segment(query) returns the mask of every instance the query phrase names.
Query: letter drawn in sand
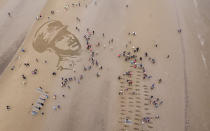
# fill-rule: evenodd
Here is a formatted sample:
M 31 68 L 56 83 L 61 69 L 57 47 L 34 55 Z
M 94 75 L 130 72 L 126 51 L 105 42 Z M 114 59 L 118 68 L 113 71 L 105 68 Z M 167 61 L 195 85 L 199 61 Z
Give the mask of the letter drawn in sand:
M 72 59 L 77 57 L 80 53 L 81 49 L 81 45 L 79 41 L 76 36 L 67 30 L 67 26 L 63 25 L 60 21 L 51 21 L 44 23 L 41 27 L 40 26 L 35 34 L 33 44 L 32 42 L 33 47 L 37 52 L 42 53 L 48 50 L 53 50 L 58 57 L 59 57 L 57 65 L 58 69 L 59 70 L 68 69 L 66 70 L 71 70 L 73 67 L 75 63 L 74 62 Z

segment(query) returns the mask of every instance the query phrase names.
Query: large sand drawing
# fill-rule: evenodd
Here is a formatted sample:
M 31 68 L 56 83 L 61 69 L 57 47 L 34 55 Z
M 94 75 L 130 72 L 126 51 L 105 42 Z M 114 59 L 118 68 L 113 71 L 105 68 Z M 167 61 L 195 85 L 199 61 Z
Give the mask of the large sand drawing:
M 67 26 L 63 25 L 60 21 L 50 21 L 45 23 L 41 26 L 39 28 L 35 34 L 33 43 L 33 47 L 37 52 L 42 53 L 48 50 L 52 50 L 59 58 L 58 61 L 57 66 L 59 70 L 68 69 L 72 69 L 74 64 L 72 58 L 74 58 L 80 54 L 81 49 L 81 45 L 79 41 L 74 34 L 73 34 L 67 30 Z

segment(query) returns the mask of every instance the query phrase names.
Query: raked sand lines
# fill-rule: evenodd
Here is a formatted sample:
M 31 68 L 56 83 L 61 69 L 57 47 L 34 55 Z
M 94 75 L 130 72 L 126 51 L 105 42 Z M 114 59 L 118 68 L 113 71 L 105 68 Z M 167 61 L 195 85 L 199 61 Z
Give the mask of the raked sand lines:
M 120 107 L 118 123 L 119 125 L 119 131 L 124 131 L 131 130 L 135 131 L 144 130 L 144 131 L 148 130 L 152 130 L 154 127 L 153 121 L 159 119 L 159 115 L 156 115 L 154 109 L 159 107 L 163 102 L 157 96 L 157 98 L 152 95 L 152 91 L 155 87 L 155 84 L 149 85 L 147 81 L 151 81 L 152 76 L 147 74 L 146 73 L 145 68 L 141 60 L 139 62 L 138 57 L 139 57 L 138 48 L 134 49 L 133 50 L 134 54 L 132 54 L 132 48 L 131 51 L 125 51 L 121 54 L 117 56 L 120 57 L 118 58 L 125 57 L 125 61 L 130 62 L 128 63 L 124 63 L 122 64 L 126 64 L 127 68 L 124 73 L 118 76 L 118 79 L 120 84 L 119 93 Z M 155 60 L 145 55 L 145 59 L 147 59 L 153 63 L 153 65 Z M 163 82 L 160 78 L 159 83 Z

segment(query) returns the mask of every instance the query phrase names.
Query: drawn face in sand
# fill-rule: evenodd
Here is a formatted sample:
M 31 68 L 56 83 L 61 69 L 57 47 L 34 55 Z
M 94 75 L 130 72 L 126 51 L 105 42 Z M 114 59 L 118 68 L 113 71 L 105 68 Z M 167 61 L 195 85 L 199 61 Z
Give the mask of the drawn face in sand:
M 74 64 L 74 62 L 70 60 L 73 58 L 74 58 L 80 54 L 81 49 L 81 45 L 79 41 L 74 34 L 73 34 L 67 30 L 67 26 L 65 26 L 59 21 L 51 21 L 44 23 L 37 31 L 35 34 L 33 43 L 33 47 L 37 52 L 42 53 L 48 50 L 53 50 L 55 53 L 59 58 L 57 65 L 58 69 L 62 70 L 63 69 L 72 69 L 72 67 Z

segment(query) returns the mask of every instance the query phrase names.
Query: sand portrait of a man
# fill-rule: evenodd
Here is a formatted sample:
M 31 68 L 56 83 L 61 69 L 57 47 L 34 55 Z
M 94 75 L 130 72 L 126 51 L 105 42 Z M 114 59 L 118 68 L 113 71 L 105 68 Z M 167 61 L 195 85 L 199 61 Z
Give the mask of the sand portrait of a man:
M 33 47 L 37 52 L 42 53 L 50 49 L 51 50 L 53 50 L 55 54 L 59 57 L 57 65 L 57 67 L 59 70 L 68 69 L 72 69 L 73 64 L 74 64 L 71 60 L 71 58 L 73 58 L 79 55 L 81 50 L 81 45 L 79 41 L 76 36 L 67 30 L 67 26 L 63 25 L 60 21 L 49 21 L 40 26 L 35 34 L 33 43 L 32 44 Z

